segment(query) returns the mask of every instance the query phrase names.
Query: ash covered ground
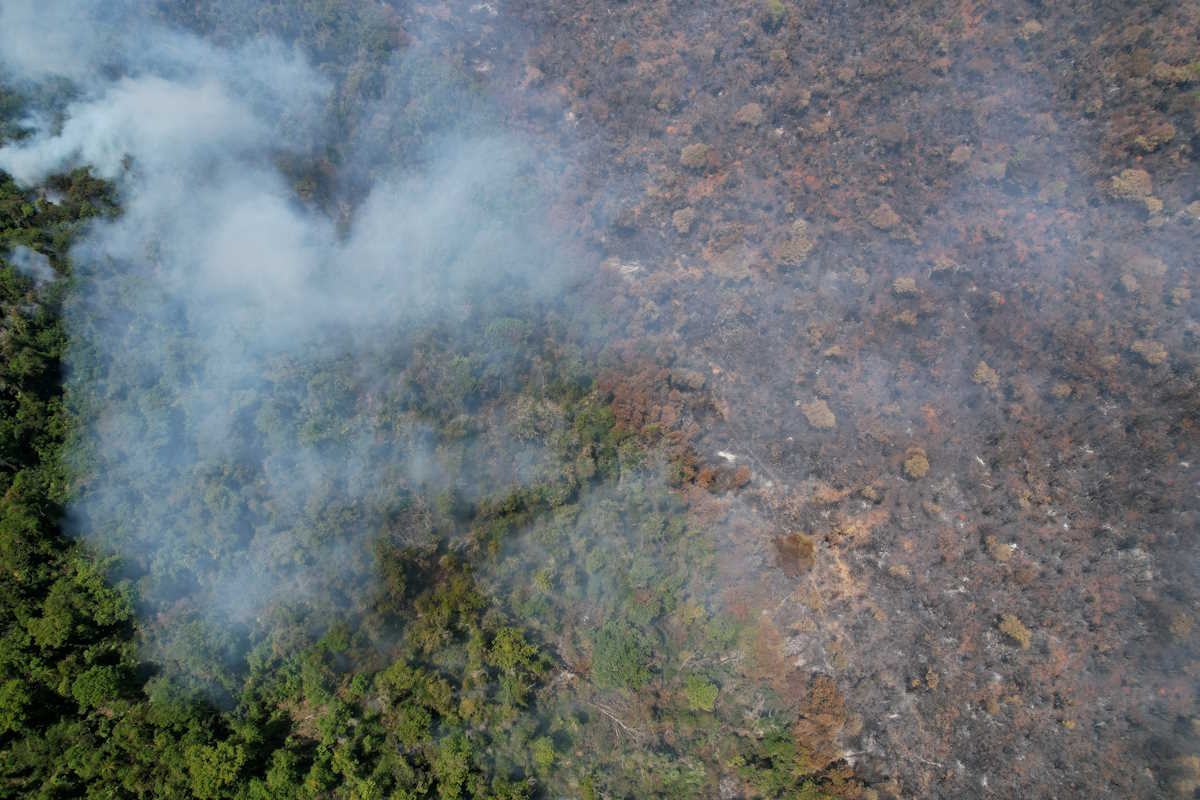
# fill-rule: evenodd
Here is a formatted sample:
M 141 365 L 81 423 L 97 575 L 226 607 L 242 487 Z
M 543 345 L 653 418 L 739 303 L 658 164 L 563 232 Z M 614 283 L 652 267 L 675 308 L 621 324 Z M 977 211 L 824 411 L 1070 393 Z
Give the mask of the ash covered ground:
M 627 320 L 631 362 L 637 349 L 664 368 L 693 370 L 677 389 L 628 400 L 630 420 L 677 426 L 707 463 L 749 467 L 749 477 L 719 534 L 730 577 L 724 590 L 767 620 L 761 645 L 778 655 L 774 680 L 797 697 L 814 672 L 834 678 L 845 713 L 809 715 L 796 735 L 832 739 L 828 752 L 909 797 L 1192 796 L 1197 785 L 1197 412 L 1200 143 L 1200 7 L 1193 3 L 656 4 L 525 6 L 531 45 L 510 67 L 522 82 L 546 88 L 538 112 L 587 142 L 590 166 L 564 202 L 611 284 L 613 313 Z

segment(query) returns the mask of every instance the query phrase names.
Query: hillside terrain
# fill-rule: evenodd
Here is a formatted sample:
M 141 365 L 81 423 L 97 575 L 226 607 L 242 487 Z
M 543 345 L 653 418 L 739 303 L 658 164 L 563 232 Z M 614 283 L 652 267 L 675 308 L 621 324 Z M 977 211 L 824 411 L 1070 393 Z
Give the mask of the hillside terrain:
M 735 798 L 1194 797 L 1200 795 L 1200 546 L 1200 3 L 474 2 L 283 1 L 234 3 L 132 0 L 75 13 L 31 5 L 0 20 L 62 61 L 6 45 L 0 84 L 0 797 L 395 798 Z

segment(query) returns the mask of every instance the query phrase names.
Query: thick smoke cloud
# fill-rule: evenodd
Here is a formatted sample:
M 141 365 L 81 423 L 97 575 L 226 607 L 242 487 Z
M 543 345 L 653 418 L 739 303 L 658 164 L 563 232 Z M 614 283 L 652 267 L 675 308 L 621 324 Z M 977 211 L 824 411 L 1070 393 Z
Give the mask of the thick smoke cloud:
M 302 201 L 277 163 L 318 146 L 331 85 L 294 52 L 268 41 L 226 51 L 99 3 L 83 11 L 78 4 L 8 3 L 0 14 L 0 53 L 6 80 L 30 88 L 60 76 L 72 81 L 74 95 L 59 120 L 30 117 L 31 135 L 0 148 L 0 167 L 26 186 L 83 164 L 119 187 L 121 214 L 93 224 L 73 252 L 74 282 L 67 318 L 73 345 L 68 361 L 68 392 L 81 412 L 83 431 L 75 448 L 83 486 L 70 513 L 74 531 L 145 565 L 146 598 L 198 597 L 215 618 L 251 619 L 278 599 L 301 600 L 335 575 L 365 570 L 373 529 L 395 504 L 395 485 L 432 474 L 424 430 L 408 431 L 409 449 L 381 454 L 370 414 L 359 414 L 362 398 L 334 387 L 281 399 L 277 387 L 330 379 L 308 368 L 321 363 L 343 378 L 383 391 L 389 347 L 420 323 L 453 327 L 482 302 L 501 310 L 508 296 L 545 297 L 559 286 L 542 232 L 530 223 L 537 198 L 515 188 L 530 153 L 503 135 L 469 136 L 448 129 L 433 152 L 420 153 L 421 171 L 384 175 L 346 219 L 336 220 Z M 342 406 L 324 418 L 317 398 L 341 397 Z M 330 539 L 334 528 L 360 530 L 361 538 Z M 222 497 L 230 483 L 242 487 L 239 497 Z

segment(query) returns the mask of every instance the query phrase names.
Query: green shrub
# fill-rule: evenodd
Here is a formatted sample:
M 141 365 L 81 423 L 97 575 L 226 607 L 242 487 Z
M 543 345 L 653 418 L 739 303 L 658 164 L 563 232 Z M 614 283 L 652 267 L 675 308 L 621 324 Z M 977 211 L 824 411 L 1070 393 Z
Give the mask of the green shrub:
M 689 710 L 710 712 L 714 711 L 719 690 L 717 686 L 700 676 L 692 675 L 686 680 L 685 693 Z
M 540 772 L 548 772 L 554 762 L 556 756 L 552 739 L 547 736 L 542 736 L 532 742 L 532 756 L 534 763 Z
M 765 0 L 763 7 L 763 26 L 769 31 L 773 31 L 778 30 L 784 22 L 787 12 L 787 5 L 781 0 Z
M 627 688 L 633 690 L 639 689 L 647 683 L 650 677 L 648 663 L 650 659 L 650 650 L 642 634 L 626 622 L 608 622 L 597 631 L 593 638 L 592 675 L 597 685 L 606 688 Z

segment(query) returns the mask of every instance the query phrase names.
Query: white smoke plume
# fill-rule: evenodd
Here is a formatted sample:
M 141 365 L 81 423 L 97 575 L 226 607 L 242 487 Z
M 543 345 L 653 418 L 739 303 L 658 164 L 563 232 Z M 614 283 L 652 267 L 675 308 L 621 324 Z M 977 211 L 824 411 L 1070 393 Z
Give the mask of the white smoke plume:
M 318 144 L 331 85 L 297 53 L 267 40 L 228 50 L 140 18 L 123 5 L 12 2 L 0 9 L 0 63 L 4 81 L 34 95 L 51 78 L 70 81 L 72 99 L 57 112 L 29 116 L 30 135 L 0 148 L 0 167 L 25 186 L 80 165 L 117 184 L 120 216 L 92 223 L 72 253 L 73 284 L 66 317 L 73 346 L 67 360 L 68 394 L 80 414 L 82 431 L 75 449 L 82 485 L 71 511 L 71 531 L 139 562 L 145 597 L 189 596 L 217 618 L 250 619 L 279 598 L 295 602 L 344 568 L 363 569 L 377 509 L 390 508 L 402 480 L 429 469 L 422 431 L 409 432 L 410 448 L 380 454 L 377 430 L 361 420 L 317 432 L 321 409 L 304 405 L 315 396 L 339 396 L 336 390 L 281 398 L 276 388 L 319 361 L 385 393 L 389 346 L 418 324 L 437 323 L 453 330 L 483 298 L 500 309 L 509 295 L 547 296 L 561 286 L 544 233 L 531 222 L 538 201 L 518 178 L 531 153 L 503 133 L 469 136 L 447 129 L 435 151 L 421 154 L 421 171 L 394 171 L 375 182 L 357 208 L 339 220 L 301 200 L 277 164 L 284 155 L 302 155 Z M 323 525 L 325 516 L 361 516 L 361 524 Z M 360 530 L 361 538 L 330 540 L 334 528 Z M 335 419 L 362 402 L 347 391 Z M 241 496 L 221 496 L 231 482 L 241 486 Z
M 39 286 L 52 282 L 58 277 L 46 256 L 23 245 L 15 245 L 6 259 L 20 272 L 30 278 Z

